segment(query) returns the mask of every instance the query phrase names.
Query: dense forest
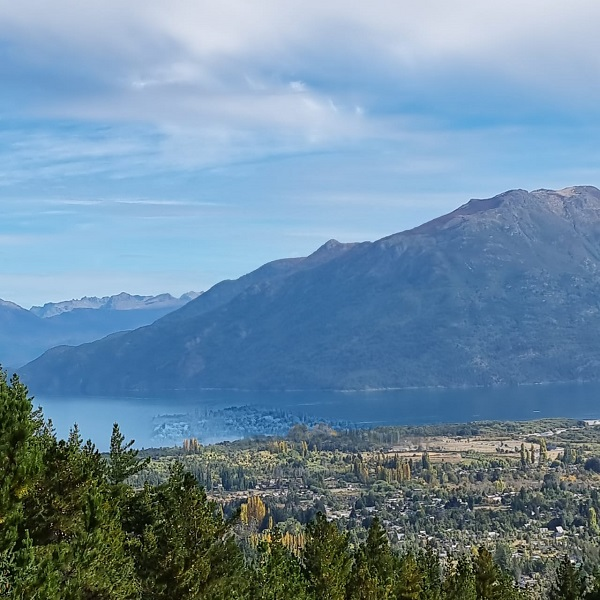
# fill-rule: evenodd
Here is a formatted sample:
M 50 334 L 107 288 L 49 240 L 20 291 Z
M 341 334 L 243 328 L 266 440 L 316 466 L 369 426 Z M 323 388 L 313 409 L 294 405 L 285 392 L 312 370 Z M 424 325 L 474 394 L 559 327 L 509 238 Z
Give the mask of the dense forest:
M 161 600 L 213 599 L 342 600 L 349 599 L 502 600 L 531 598 L 500 565 L 493 554 L 482 544 L 473 546 L 469 551 L 443 557 L 430 545 L 400 552 L 393 549 L 377 514 L 372 518 L 365 538 L 358 542 L 319 511 L 304 528 L 294 544 L 272 526 L 257 535 L 239 535 L 264 517 L 262 503 L 249 497 L 237 512 L 224 514 L 222 505 L 208 498 L 195 475 L 174 460 L 164 481 L 156 484 L 131 485 L 147 464 L 114 425 L 109 454 L 103 456 L 91 442 L 83 442 L 75 426 L 67 440 L 58 439 L 52 427 L 33 406 L 26 387 L 15 377 L 9 380 L 3 371 L 0 377 L 0 598 L 80 600 L 128 599 Z M 600 599 L 600 584 L 566 556 L 556 564 L 548 596 L 554 600 Z

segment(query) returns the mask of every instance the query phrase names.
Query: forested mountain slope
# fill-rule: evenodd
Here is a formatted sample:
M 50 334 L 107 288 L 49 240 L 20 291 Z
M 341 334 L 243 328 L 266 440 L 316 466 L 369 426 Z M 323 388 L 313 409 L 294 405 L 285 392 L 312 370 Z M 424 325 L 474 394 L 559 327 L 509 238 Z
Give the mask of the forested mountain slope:
M 455 211 L 419 227 L 369 243 L 343 245 L 331 242 L 306 259 L 273 262 L 235 282 L 222 282 L 182 309 L 151 325 L 126 334 L 79 347 L 54 349 L 22 369 L 34 391 L 102 394 L 208 388 L 299 389 L 341 389 L 419 386 L 452 386 L 599 379 L 600 349 L 600 191 L 592 187 L 576 187 L 563 190 L 511 191 L 487 200 L 473 200 Z

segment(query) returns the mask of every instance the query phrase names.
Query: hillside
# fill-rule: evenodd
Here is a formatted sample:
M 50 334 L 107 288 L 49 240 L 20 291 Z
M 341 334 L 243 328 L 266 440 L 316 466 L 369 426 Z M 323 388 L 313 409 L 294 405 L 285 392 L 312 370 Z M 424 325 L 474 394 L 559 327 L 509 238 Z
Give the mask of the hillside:
M 117 332 L 135 329 L 152 323 L 158 319 L 183 306 L 192 299 L 198 297 L 198 293 L 190 292 L 176 299 L 168 293 L 155 296 L 136 296 L 125 293 L 101 298 L 91 297 L 54 303 L 48 303 L 41 307 L 35 306 L 27 310 L 11 302 L 0 300 L 0 364 L 10 368 L 18 367 L 32 360 L 50 348 L 58 345 L 67 344 L 75 345 L 93 341 Z
M 75 348 L 55 348 L 21 370 L 34 392 L 112 394 L 207 388 L 296 389 L 343 389 L 418 386 L 457 386 L 599 379 L 600 281 L 600 191 L 592 187 L 576 187 L 563 190 L 510 191 L 490 199 L 473 200 L 451 213 L 416 228 L 371 243 L 349 244 L 330 242 L 305 259 L 275 261 L 234 282 L 222 282 L 192 302 L 150 326 Z

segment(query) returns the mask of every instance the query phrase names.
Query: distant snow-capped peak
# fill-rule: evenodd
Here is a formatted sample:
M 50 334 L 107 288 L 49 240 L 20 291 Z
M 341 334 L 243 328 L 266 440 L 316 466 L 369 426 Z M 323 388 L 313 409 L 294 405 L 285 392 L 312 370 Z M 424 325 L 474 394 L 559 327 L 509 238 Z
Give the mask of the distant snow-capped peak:
M 177 298 L 167 293 L 154 296 L 133 295 L 123 292 L 116 295 L 103 297 L 85 296 L 79 299 L 75 299 L 54 303 L 47 303 L 42 306 L 34 306 L 30 309 L 33 314 L 43 318 L 53 317 L 62 313 L 80 309 L 117 310 L 119 311 L 130 310 L 158 309 L 171 308 L 175 309 L 198 297 L 201 293 L 190 291 Z

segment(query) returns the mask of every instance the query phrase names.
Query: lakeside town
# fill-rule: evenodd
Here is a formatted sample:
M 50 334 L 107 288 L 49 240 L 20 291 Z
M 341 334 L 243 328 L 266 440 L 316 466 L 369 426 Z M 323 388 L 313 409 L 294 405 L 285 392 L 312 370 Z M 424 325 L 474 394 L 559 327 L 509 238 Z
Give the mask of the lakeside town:
M 165 481 L 171 464 L 179 461 L 206 489 L 209 497 L 221 505 L 226 516 L 240 511 L 243 517 L 236 532 L 251 547 L 276 529 L 291 546 L 302 546 L 303 528 L 320 511 L 360 544 L 375 516 L 382 522 L 392 545 L 403 551 L 433 547 L 443 559 L 482 545 L 487 546 L 500 566 L 512 573 L 522 587 L 542 595 L 548 574 L 561 556 L 566 555 L 590 574 L 600 565 L 597 513 L 600 508 L 600 427 L 598 422 L 557 419 L 526 422 L 484 422 L 459 425 L 413 426 L 342 430 L 325 425 L 295 424 L 286 436 L 260 437 L 203 446 L 194 438 L 187 439 L 181 447 L 145 451 L 150 464 L 134 478 L 133 485 Z

